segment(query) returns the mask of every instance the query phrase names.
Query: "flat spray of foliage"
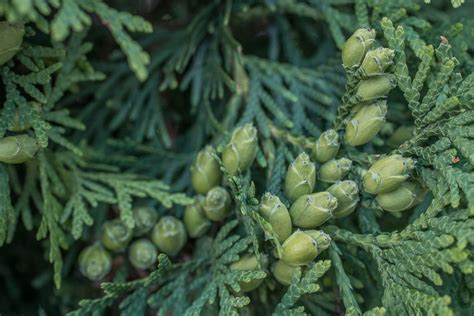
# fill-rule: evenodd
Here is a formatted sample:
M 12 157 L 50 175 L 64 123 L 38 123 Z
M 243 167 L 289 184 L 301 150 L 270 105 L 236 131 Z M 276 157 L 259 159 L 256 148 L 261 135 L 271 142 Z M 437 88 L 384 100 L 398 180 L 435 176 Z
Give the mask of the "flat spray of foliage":
M 474 295 L 473 260 L 474 232 L 474 20 L 474 5 L 470 1 L 288 0 L 138 1 L 71 0 L 0 0 L 0 20 L 24 25 L 25 37 L 15 57 L 0 66 L 0 138 L 19 135 L 17 126 L 36 141 L 38 149 L 32 160 L 19 164 L 0 164 L 0 314 L 101 315 L 110 312 L 126 315 L 279 315 L 472 315 Z M 347 177 L 362 188 L 362 177 L 379 155 L 399 154 L 416 162 L 412 175 L 429 190 L 423 202 L 411 210 L 395 213 L 382 211 L 373 196 L 362 191 L 356 212 L 345 218 L 327 221 L 321 228 L 332 238 L 329 248 L 305 268 L 297 268 L 287 288 L 274 280 L 269 266 L 253 271 L 231 270 L 230 265 L 248 251 L 261 259 L 281 256 L 282 246 L 271 226 L 258 212 L 260 199 L 266 191 L 278 196 L 286 206 L 291 205 L 283 192 L 286 170 L 297 155 L 312 146 L 321 133 L 333 127 L 342 134 L 354 107 L 360 75 L 354 67 L 342 68 L 340 51 L 348 37 L 359 27 L 371 27 L 378 33 L 373 46 L 393 49 L 394 59 L 387 71 L 395 87 L 387 97 L 388 119 L 377 136 L 363 146 L 353 147 L 342 143 L 338 158 L 347 157 L 354 162 Z M 190 241 L 176 258 L 160 253 L 155 268 L 137 273 L 122 254 L 114 259 L 111 274 L 97 283 L 80 276 L 77 265 L 79 251 L 98 240 L 104 220 L 119 217 L 129 228 L 134 226 L 133 207 L 150 205 L 162 215 L 182 216 L 184 207 L 193 202 L 190 167 L 198 151 L 213 144 L 234 205 L 231 217 L 214 224 L 205 236 Z M 230 176 L 219 158 L 234 129 L 250 122 L 258 129 L 258 146 L 255 163 L 245 172 Z M 401 126 L 413 125 L 413 135 L 397 146 L 390 146 L 390 136 Z M 242 281 L 264 280 L 256 290 L 240 294 Z

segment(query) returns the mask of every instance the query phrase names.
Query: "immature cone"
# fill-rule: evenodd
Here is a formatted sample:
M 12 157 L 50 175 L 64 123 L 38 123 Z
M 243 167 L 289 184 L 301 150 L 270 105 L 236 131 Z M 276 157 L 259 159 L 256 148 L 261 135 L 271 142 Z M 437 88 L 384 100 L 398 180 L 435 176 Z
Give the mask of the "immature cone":
M 297 266 L 293 266 L 286 264 L 284 261 L 280 260 L 276 262 L 275 263 L 272 268 L 272 272 L 276 280 L 283 285 L 288 286 L 291 284 L 291 280 L 294 273 L 298 268 Z
M 0 21 L 0 65 L 7 63 L 20 49 L 23 39 L 25 31 L 23 24 L 18 23 L 16 24 L 11 24 L 5 21 Z
M 185 209 L 183 219 L 188 235 L 192 238 L 198 238 L 204 235 L 210 227 L 211 223 L 205 214 L 201 206 L 202 198 L 196 197 L 194 204 L 188 205 Z
M 28 123 L 24 125 L 20 124 L 20 120 L 19 111 L 17 110 L 14 115 L 11 126 L 7 129 L 13 132 L 21 132 L 31 128 L 31 124 L 29 123 Z M 32 101 L 30 101 L 29 104 L 31 106 L 31 110 L 35 112 L 40 113 L 41 111 L 41 106 L 38 102 Z
M 211 189 L 219 184 L 221 180 L 222 174 L 220 167 L 213 154 L 217 154 L 212 146 L 207 146 L 197 154 L 196 158 L 191 168 L 191 179 L 192 185 L 195 191 L 202 194 L 207 193 Z
M 313 148 L 312 153 L 312 158 L 318 162 L 323 163 L 335 157 L 338 151 L 340 146 L 338 133 L 335 130 L 331 129 L 322 133 L 316 142 Z
M 178 219 L 172 216 L 165 216 L 161 218 L 154 228 L 151 236 L 152 240 L 159 250 L 172 257 L 177 255 L 185 245 L 187 241 L 187 235 L 185 227 L 183 223 Z
M 363 74 L 366 76 L 374 75 L 383 73 L 386 68 L 393 63 L 394 51 L 391 49 L 381 47 L 376 49 L 368 51 L 362 63 L 360 68 Z
M 87 247 L 82 250 L 79 256 L 78 262 L 80 271 L 84 276 L 93 281 L 96 281 L 103 278 L 105 276 L 111 271 L 112 259 L 109 253 L 99 244 L 95 244 Z
M 231 270 L 240 271 L 259 271 L 259 263 L 256 256 L 248 254 L 243 256 L 237 261 L 231 264 L 230 267 Z M 255 279 L 248 282 L 240 281 L 239 284 L 241 288 L 240 292 L 248 292 L 253 290 L 257 288 L 263 281 L 263 279 Z
M 156 223 L 158 219 L 158 214 L 153 208 L 149 207 L 138 207 L 133 210 L 133 216 L 135 224 L 133 231 L 135 236 L 142 236 L 150 232 Z
M 149 240 L 144 238 L 135 241 L 130 245 L 129 250 L 129 259 L 131 263 L 135 268 L 143 270 L 152 267 L 156 262 L 158 253 L 156 248 L 154 244 Z
M 386 75 L 381 75 L 379 76 L 371 77 L 360 82 L 357 88 L 356 95 L 355 94 L 356 99 L 362 102 L 374 100 L 380 98 L 386 97 L 390 91 L 390 90 L 394 88 L 396 84 L 393 79 Z
M 298 198 L 303 195 L 312 193 L 316 182 L 316 169 L 314 163 L 310 159 L 308 155 L 304 151 L 292 162 L 288 168 L 285 178 L 284 191 L 286 196 L 292 201 L 294 201 Z
M 208 192 L 202 204 L 206 217 L 213 221 L 221 221 L 230 214 L 231 208 L 231 199 L 230 195 L 227 190 L 222 187 L 215 187 Z
M 352 160 L 345 158 L 339 159 L 333 159 L 325 163 L 320 167 L 318 179 L 323 182 L 330 183 L 334 183 L 340 180 L 346 176 L 349 172 L 352 166 Z
M 346 143 L 353 146 L 359 146 L 368 143 L 381 129 L 385 125 L 387 110 L 386 100 L 381 100 L 372 104 L 361 107 L 352 119 L 346 124 L 345 139 Z
M 222 154 L 223 163 L 230 175 L 235 175 L 239 172 L 243 172 L 251 166 L 256 156 L 258 141 L 256 128 L 251 124 L 247 124 L 242 127 L 238 127 L 233 133 L 229 142 L 225 147 Z
M 414 167 L 414 161 L 409 158 L 405 158 L 400 155 L 391 155 L 378 160 L 372 165 L 363 177 L 363 184 L 365 192 L 372 194 L 384 193 L 392 191 L 399 187 L 401 183 L 405 181 L 409 177 L 409 173 Z
M 333 215 L 335 218 L 339 218 L 347 216 L 351 214 L 355 209 L 359 201 L 359 191 L 357 185 L 354 181 L 348 180 L 337 182 L 328 188 L 327 191 L 331 193 L 337 199 L 338 203 L 337 208 L 333 211 Z
M 375 30 L 366 28 L 362 28 L 355 31 L 354 33 L 345 43 L 342 50 L 342 61 L 344 66 L 349 67 L 360 64 L 364 57 L 366 53 L 373 44 L 376 34 Z
M 332 217 L 332 211 L 336 209 L 337 205 L 337 201 L 335 197 L 328 192 L 321 192 L 302 196 L 293 203 L 290 209 L 290 215 L 294 225 L 303 228 L 314 228 L 323 224 Z
M 387 145 L 391 147 L 392 148 L 397 148 L 403 143 L 406 141 L 410 140 L 413 136 L 414 132 L 414 126 L 399 126 L 395 131 L 390 137 L 387 141 Z
M 116 219 L 105 222 L 102 227 L 102 231 L 101 240 L 104 247 L 111 251 L 120 251 L 126 248 L 131 240 L 133 236 L 133 232 L 124 222 L 119 219 Z
M 376 196 L 376 199 L 379 205 L 385 210 L 391 212 L 400 212 L 409 209 L 422 202 L 425 196 L 426 191 L 419 183 L 412 181 L 405 181 L 396 189 L 390 192 L 385 193 L 381 193 Z
M 329 236 L 322 231 L 314 230 L 305 230 L 307 231 L 296 230 L 282 245 L 283 250 L 282 257 L 282 261 L 291 266 L 301 266 L 306 265 L 312 261 L 321 253 L 329 247 L 331 240 Z
M 10 136 L 0 139 L 0 162 L 11 164 L 18 164 L 23 163 L 32 159 L 39 148 L 39 147 L 35 139 L 25 134 L 25 135 Z
M 264 219 L 270 223 L 280 242 L 282 242 L 291 234 L 292 230 L 292 225 L 291 218 L 288 211 L 287 207 L 282 203 L 278 197 L 269 193 L 265 193 L 262 198 L 260 206 L 260 213 Z

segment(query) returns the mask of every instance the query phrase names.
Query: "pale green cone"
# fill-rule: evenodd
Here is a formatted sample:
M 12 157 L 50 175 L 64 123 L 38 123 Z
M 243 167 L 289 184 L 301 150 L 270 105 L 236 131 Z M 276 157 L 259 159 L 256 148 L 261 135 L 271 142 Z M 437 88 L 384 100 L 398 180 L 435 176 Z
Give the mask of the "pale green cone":
M 391 147 L 392 148 L 397 148 L 404 142 L 409 140 L 413 137 L 414 133 L 414 126 L 399 126 L 395 131 L 390 137 L 387 141 L 387 145 Z
M 129 259 L 131 263 L 135 268 L 143 270 L 150 268 L 155 264 L 157 260 L 158 252 L 154 244 L 149 240 L 145 238 L 132 242 L 129 248 Z
M 78 259 L 79 269 L 82 275 L 93 281 L 96 281 L 106 276 L 111 270 L 112 263 L 112 259 L 109 253 L 99 244 L 95 244 L 87 247 L 82 250 L 80 254 Z
M 338 134 L 335 130 L 331 129 L 322 133 L 316 142 L 314 146 L 311 154 L 313 159 L 320 163 L 323 163 L 335 157 L 340 147 L 339 138 Z
M 134 236 L 142 236 L 150 232 L 156 223 L 158 219 L 158 214 L 154 208 L 148 207 L 136 207 L 133 211 L 133 216 L 135 224 L 134 229 L 133 227 Z
M 262 198 L 260 206 L 260 213 L 264 219 L 270 223 L 280 242 L 283 242 L 291 234 L 292 230 L 292 224 L 290 215 L 286 206 L 282 203 L 278 197 L 269 193 L 265 193 Z
M 345 158 L 339 159 L 333 159 L 325 163 L 321 166 L 319 170 L 318 179 L 323 182 L 330 183 L 334 183 L 340 180 L 346 176 L 349 172 L 352 166 L 352 160 Z
M 362 63 L 360 68 L 363 74 L 367 76 L 383 73 L 386 68 L 393 63 L 394 51 L 391 49 L 381 47 L 376 49 L 368 51 Z
M 187 206 L 184 212 L 183 221 L 186 227 L 188 234 L 191 238 L 198 238 L 203 236 L 208 230 L 211 226 L 211 222 L 206 216 L 203 209 L 201 204 L 203 199 L 197 196 L 193 204 Z
M 196 158 L 191 167 L 191 179 L 192 185 L 195 191 L 202 194 L 206 193 L 211 189 L 219 184 L 222 176 L 222 172 L 218 163 L 212 154 L 217 154 L 212 146 L 207 146 L 197 154 Z
M 236 271 L 259 271 L 259 263 L 257 258 L 255 255 L 247 254 L 242 256 L 238 261 L 234 262 L 230 265 L 230 269 Z M 240 292 L 248 292 L 253 290 L 257 288 L 263 281 L 263 279 L 255 279 L 248 282 L 243 281 L 239 282 L 241 288 Z M 264 266 L 267 263 L 263 263 Z
M 298 227 L 305 228 L 314 228 L 323 224 L 332 217 L 332 211 L 336 209 L 337 205 L 337 201 L 335 197 L 328 192 L 320 192 L 302 196 L 295 201 L 291 206 L 290 210 L 290 214 L 293 224 Z
M 329 236 L 322 231 L 314 230 L 309 230 L 305 231 L 297 230 L 282 244 L 283 251 L 282 256 L 282 261 L 291 266 L 301 266 L 309 264 L 312 261 L 321 253 L 328 248 L 331 240 Z
M 349 67 L 360 64 L 362 61 L 366 53 L 370 48 L 373 44 L 376 34 L 375 29 L 362 28 L 355 31 L 354 33 L 345 43 L 342 50 L 342 61 L 344 66 Z
M 124 222 L 119 219 L 116 219 L 105 222 L 102 227 L 102 231 L 101 240 L 104 247 L 111 251 L 120 251 L 126 248 L 131 240 L 133 236 L 133 232 Z
M 0 66 L 6 63 L 15 56 L 15 55 L 20 49 L 22 44 L 25 31 L 23 24 L 18 23 L 14 24 L 4 21 L 0 21 Z
M 414 161 L 409 158 L 405 158 L 400 155 L 392 155 L 380 159 L 374 163 L 363 177 L 363 184 L 365 192 L 372 194 L 384 193 L 392 191 L 399 187 L 401 183 L 408 179 L 409 175 L 408 173 L 414 168 Z
M 221 221 L 230 214 L 231 208 L 231 199 L 230 195 L 227 190 L 222 187 L 215 187 L 208 192 L 202 204 L 206 217 L 213 221 Z
M 327 191 L 331 193 L 337 199 L 338 203 L 337 208 L 333 212 L 334 218 L 340 218 L 345 217 L 349 215 L 354 211 L 358 204 L 359 200 L 359 191 L 357 185 L 354 181 L 348 180 L 337 182 L 328 188 Z
M 355 146 L 366 144 L 373 138 L 374 138 L 384 125 L 386 120 L 387 109 L 386 100 L 381 100 L 369 105 L 363 106 L 347 124 L 345 134 L 345 142 L 350 145 Z
M 10 136 L 0 139 L 0 162 L 11 164 L 20 164 L 33 159 L 39 147 L 35 139 L 25 134 L 24 135 Z
M 153 243 L 157 246 L 159 250 L 171 257 L 176 256 L 181 250 L 185 245 L 187 241 L 187 235 L 185 227 L 183 223 L 178 219 L 172 216 L 163 216 L 155 226 L 152 232 L 151 237 Z
M 363 80 L 359 83 L 355 97 L 359 101 L 364 102 L 386 97 L 392 88 L 393 89 L 396 85 L 395 81 L 389 76 L 387 75 L 379 75 L 381 76 L 376 76 Z
M 312 193 L 316 182 L 316 169 L 314 163 L 310 159 L 308 155 L 304 151 L 292 162 L 288 168 L 285 178 L 284 189 L 285 194 L 291 201 L 295 201 L 298 198 L 303 195 Z
M 420 184 L 416 182 L 412 181 L 405 181 L 396 189 L 390 192 L 385 193 L 381 193 L 376 196 L 376 199 L 380 207 L 387 211 L 392 212 L 400 212 L 411 208 L 422 202 L 426 194 L 426 190 L 422 188 Z
M 252 164 L 256 156 L 258 141 L 256 128 L 251 124 L 247 124 L 242 127 L 238 127 L 233 133 L 229 142 L 225 147 L 222 153 L 222 158 L 224 166 L 231 175 L 235 175 L 239 172 L 242 172 L 248 169 Z
M 275 262 L 272 268 L 272 272 L 275 278 L 279 283 L 283 285 L 288 286 L 291 284 L 291 279 L 294 273 L 298 268 L 297 266 L 293 266 L 286 264 L 284 261 L 280 260 L 276 262 Z

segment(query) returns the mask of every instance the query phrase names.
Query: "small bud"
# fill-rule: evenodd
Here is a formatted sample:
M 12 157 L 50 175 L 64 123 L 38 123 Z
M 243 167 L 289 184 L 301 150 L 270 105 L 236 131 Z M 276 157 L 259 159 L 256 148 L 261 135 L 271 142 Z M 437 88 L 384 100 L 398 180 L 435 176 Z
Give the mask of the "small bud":
M 149 207 L 138 207 L 133 210 L 133 216 L 135 224 L 133 231 L 134 231 L 134 236 L 142 236 L 150 232 L 156 223 L 158 219 L 158 214 L 153 208 Z
M 293 266 L 286 264 L 284 261 L 280 260 L 274 264 L 272 268 L 272 272 L 276 280 L 283 285 L 288 286 L 291 284 L 291 280 L 294 273 L 298 268 L 297 266 Z
M 314 230 L 309 230 L 305 231 L 297 230 L 282 244 L 283 251 L 282 256 L 282 261 L 291 266 L 299 266 L 306 265 L 312 261 L 321 253 L 328 248 L 331 240 L 329 236 L 322 231 Z
M 198 238 L 203 236 L 211 226 L 211 222 L 209 220 L 206 216 L 202 208 L 201 203 L 203 198 L 197 196 L 193 204 L 189 205 L 185 208 L 183 219 L 185 225 L 189 236 L 192 238 Z
M 387 141 L 387 145 L 391 147 L 392 148 L 397 148 L 403 143 L 406 141 L 410 140 L 413 136 L 414 132 L 414 126 L 399 126 L 395 131 L 390 137 Z
M 24 25 L 20 23 L 12 24 L 5 21 L 1 21 L 0 24 L 0 66 L 6 63 L 15 56 L 15 54 L 19 51 L 22 44 L 25 31 Z
M 230 175 L 235 175 L 239 172 L 242 172 L 248 169 L 252 164 L 256 156 L 258 141 L 256 128 L 251 124 L 247 124 L 242 127 L 238 127 L 233 133 L 229 142 L 225 147 L 222 154 L 223 163 Z
M 288 211 L 287 207 L 282 203 L 278 197 L 269 193 L 263 195 L 260 206 L 260 212 L 263 218 L 271 224 L 273 230 L 276 234 L 280 242 L 283 242 L 291 234 L 292 230 L 292 225 L 291 218 Z
M 286 175 L 285 180 L 284 188 L 285 194 L 291 201 L 295 201 L 299 197 L 303 195 L 312 193 L 316 182 L 316 169 L 314 163 L 310 159 L 308 155 L 304 151 L 292 162 L 288 168 Z
M 243 256 L 238 260 L 230 265 L 230 269 L 236 271 L 259 271 L 259 263 L 257 257 L 254 255 L 247 254 Z M 239 282 L 241 288 L 241 292 L 248 292 L 253 290 L 257 288 L 263 281 L 263 279 L 255 279 L 248 282 L 243 281 Z
M 388 94 L 396 85 L 395 81 L 390 77 L 386 75 L 382 75 L 380 76 L 372 77 L 361 81 L 358 86 L 357 91 L 355 96 L 357 100 L 362 101 L 369 101 L 374 100 L 380 98 L 386 97 Z
M 360 68 L 363 74 L 366 76 L 374 75 L 383 73 L 386 68 L 393 63 L 394 51 L 391 49 L 381 47 L 376 49 L 368 51 L 364 59 Z
M 335 218 L 339 218 L 347 216 L 351 214 L 355 209 L 359 201 L 359 191 L 357 185 L 354 181 L 348 180 L 344 180 L 346 181 L 341 181 L 334 184 L 326 190 L 331 193 L 337 199 L 338 203 L 337 208 L 333 211 L 333 215 Z
M 109 253 L 99 244 L 95 244 L 87 247 L 82 250 L 79 256 L 78 262 L 79 264 L 79 269 L 82 275 L 93 281 L 96 281 L 103 278 L 105 276 L 111 271 L 112 259 Z
M 231 208 L 231 199 L 230 195 L 227 190 L 222 187 L 215 187 L 208 192 L 202 205 L 205 213 L 208 218 L 213 221 L 221 221 L 230 214 Z
M 323 182 L 330 183 L 334 183 L 340 180 L 346 176 L 349 172 L 352 166 L 352 160 L 345 158 L 339 159 L 332 159 L 321 166 L 319 170 L 319 175 L 318 179 Z
M 155 226 L 152 232 L 151 238 L 153 242 L 158 248 L 159 250 L 172 257 L 177 255 L 185 245 L 187 241 L 187 235 L 185 227 L 183 223 L 178 219 L 172 216 L 163 216 Z
M 366 28 L 362 28 L 355 31 L 354 33 L 345 43 L 342 50 L 342 62 L 345 67 L 351 67 L 360 64 L 364 57 L 366 53 L 370 48 L 373 44 L 376 34 L 375 30 Z
M 195 191 L 202 194 L 206 193 L 211 189 L 219 184 L 221 180 L 222 173 L 219 165 L 213 155 L 215 152 L 214 148 L 210 146 L 207 146 L 197 154 L 196 158 L 191 168 L 191 177 L 192 185 Z
M 156 262 L 158 253 L 156 248 L 154 244 L 149 240 L 144 238 L 135 241 L 130 245 L 129 250 L 129 259 L 132 265 L 137 269 L 143 270 L 152 267 Z
M 420 184 L 416 182 L 412 181 L 406 181 L 401 184 L 398 188 L 390 192 L 385 193 L 381 193 L 376 196 L 376 199 L 379 205 L 385 210 L 391 212 L 400 212 L 409 209 L 422 202 L 426 194 L 426 190 L 422 188 Z
M 102 227 L 102 231 L 101 240 L 104 247 L 111 251 L 120 251 L 126 248 L 133 236 L 132 230 L 123 222 L 119 219 L 116 219 L 105 222 Z
M 290 209 L 290 215 L 294 225 L 303 228 L 314 228 L 323 224 L 332 217 L 332 211 L 336 209 L 337 205 L 337 199 L 328 192 L 319 192 L 313 194 L 301 196 L 292 205 Z
M 414 161 L 409 158 L 405 158 L 400 155 L 392 155 L 380 159 L 371 166 L 363 178 L 363 184 L 365 192 L 372 194 L 384 193 L 392 191 L 399 187 L 401 183 L 405 181 L 409 177 L 409 173 L 414 167 Z
M 26 125 L 21 125 L 20 123 L 20 119 L 19 112 L 17 109 L 14 114 L 10 128 L 8 128 L 9 131 L 16 132 L 21 132 L 31 128 L 31 124 L 30 123 L 26 123 Z M 38 102 L 32 101 L 30 101 L 29 104 L 31 106 L 31 110 L 37 113 L 41 113 L 41 106 Z
M 25 134 L 24 135 L 10 136 L 0 139 L 0 162 L 11 164 L 18 164 L 23 163 L 32 159 L 39 148 L 39 147 L 35 139 Z
M 322 133 L 319 138 L 316 142 L 313 148 L 312 154 L 312 158 L 318 162 L 323 163 L 335 157 L 338 151 L 340 146 L 338 133 L 335 130 L 331 129 Z
M 346 124 L 345 140 L 349 145 L 356 146 L 362 145 L 368 142 L 380 131 L 384 124 L 386 119 L 387 109 L 386 101 L 382 100 L 369 105 L 363 106 L 350 121 Z

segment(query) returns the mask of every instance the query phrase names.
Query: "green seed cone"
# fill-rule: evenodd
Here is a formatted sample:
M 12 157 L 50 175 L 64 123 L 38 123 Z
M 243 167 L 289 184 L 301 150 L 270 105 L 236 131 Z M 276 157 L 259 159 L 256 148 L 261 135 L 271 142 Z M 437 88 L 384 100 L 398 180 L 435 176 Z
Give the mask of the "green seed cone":
M 340 180 L 346 176 L 349 172 L 352 166 L 352 161 L 346 158 L 342 158 L 337 160 L 333 159 L 325 163 L 320 167 L 318 179 L 323 182 L 330 183 L 334 183 Z
M 280 260 L 276 262 L 275 263 L 272 268 L 272 272 L 276 280 L 283 285 L 288 286 L 291 284 L 291 280 L 294 273 L 298 268 L 297 266 L 293 266 L 286 264 L 284 261 Z
M 31 128 L 31 124 L 27 123 L 26 125 L 22 125 L 20 124 L 20 120 L 19 111 L 17 110 L 14 115 L 11 126 L 7 129 L 13 132 L 21 132 Z M 38 102 L 32 101 L 30 101 L 29 104 L 31 106 L 31 110 L 37 113 L 41 113 L 41 106 Z
M 355 32 L 345 43 L 342 50 L 342 61 L 344 66 L 349 67 L 360 64 L 364 58 L 365 54 L 370 48 L 373 44 L 375 38 L 376 32 L 372 29 L 362 28 L 355 31 Z
M 357 88 L 356 96 L 355 96 L 357 100 L 362 101 L 369 101 L 374 100 L 380 98 L 386 97 L 392 88 L 394 88 L 396 84 L 394 80 L 390 77 L 386 75 L 381 75 L 362 80 L 359 84 Z
M 391 212 L 400 212 L 411 208 L 422 202 L 426 194 L 426 190 L 422 188 L 420 184 L 416 182 L 412 181 L 404 181 L 398 188 L 393 191 L 385 193 L 381 193 L 376 196 L 376 199 L 379 205 L 385 210 Z
M 316 142 L 313 148 L 312 153 L 312 158 L 318 162 L 323 163 L 335 157 L 338 151 L 340 146 L 338 133 L 335 130 L 331 129 L 322 133 Z
M 156 262 L 158 253 L 156 248 L 154 244 L 149 240 L 144 238 L 135 241 L 130 245 L 129 250 L 129 259 L 131 263 L 136 269 L 140 269 L 142 270 L 147 269 L 153 266 Z
M 254 255 L 247 254 L 243 256 L 238 260 L 230 265 L 230 269 L 236 271 L 259 271 L 259 263 L 257 257 Z M 263 281 L 263 279 L 255 279 L 248 282 L 240 281 L 239 284 L 241 288 L 240 292 L 248 292 L 253 290 L 257 288 Z
M 211 223 L 205 214 L 201 204 L 203 199 L 200 197 L 196 197 L 195 202 L 191 205 L 187 206 L 184 212 L 183 221 L 189 236 L 192 238 L 198 238 L 203 236 L 207 232 L 211 225 Z
M 239 172 L 242 172 L 248 169 L 252 164 L 256 156 L 258 141 L 256 128 L 251 124 L 247 124 L 242 127 L 238 127 L 233 133 L 230 141 L 225 147 L 222 154 L 222 158 L 224 166 L 231 175 L 235 175 Z
M 131 229 L 123 222 L 119 219 L 116 219 L 105 222 L 102 227 L 102 231 L 101 240 L 104 247 L 111 251 L 120 251 L 126 248 L 133 237 L 133 233 Z
M 390 137 L 387 141 L 387 145 L 391 147 L 392 148 L 397 148 L 403 143 L 406 141 L 410 140 L 413 136 L 414 130 L 414 126 L 399 126 L 395 131 Z
M 172 257 L 177 255 L 185 245 L 187 241 L 187 235 L 185 227 L 182 221 L 172 216 L 163 216 L 160 220 L 155 226 L 152 232 L 151 238 L 153 242 L 158 248 L 162 252 Z
M 309 230 L 305 231 L 297 230 L 282 244 L 283 251 L 282 256 L 282 261 L 291 266 L 299 266 L 306 265 L 312 261 L 323 251 L 328 248 L 331 240 L 329 236 L 322 231 L 314 230 Z
M 215 150 L 211 146 L 207 146 L 197 154 L 196 158 L 191 168 L 191 177 L 192 185 L 195 191 L 202 194 L 206 193 L 211 189 L 219 184 L 221 180 L 222 174 L 219 164 L 213 156 L 215 154 Z
M 227 190 L 222 187 L 215 187 L 208 192 L 203 203 L 202 202 L 202 206 L 207 217 L 208 218 L 213 221 L 221 221 L 230 214 L 231 208 L 231 199 L 230 195 Z
M 39 147 L 35 139 L 25 134 L 25 135 L 10 136 L 0 139 L 0 162 L 11 164 L 18 164 L 23 163 L 32 159 L 36 153 Z
M 362 63 L 360 68 L 363 74 L 366 76 L 374 75 L 383 73 L 386 68 L 393 63 L 394 53 L 395 52 L 391 49 L 381 47 L 373 50 L 368 51 Z
M 6 64 L 9 60 L 13 58 L 15 54 L 19 51 L 22 43 L 25 31 L 23 24 L 11 24 L 5 21 L 0 21 L 0 65 Z
M 260 206 L 260 213 L 264 219 L 270 223 L 280 242 L 283 242 L 291 234 L 292 230 L 292 224 L 290 215 L 286 206 L 282 203 L 278 197 L 269 193 L 263 195 Z
M 79 264 L 79 269 L 82 275 L 93 281 L 96 281 L 106 276 L 111 270 L 112 263 L 112 259 L 109 253 L 99 244 L 95 244 L 87 247 L 82 250 L 79 256 L 78 262 Z
M 292 201 L 294 201 L 298 198 L 303 195 L 312 193 L 316 182 L 316 169 L 314 163 L 312 162 L 307 154 L 303 152 L 292 162 L 288 168 L 285 179 L 284 190 L 286 196 Z
M 409 158 L 405 158 L 399 155 L 391 155 L 378 160 L 371 166 L 363 178 L 363 184 L 365 192 L 372 194 L 384 193 L 392 191 L 399 187 L 401 183 L 405 181 L 409 177 L 409 173 L 414 167 L 414 161 Z
M 290 209 L 290 214 L 293 224 L 298 227 L 305 228 L 314 228 L 323 224 L 332 217 L 332 211 L 336 209 L 337 205 L 337 201 L 335 197 L 328 192 L 321 192 L 302 196 L 293 203 Z
M 345 217 L 351 214 L 355 209 L 359 201 L 359 191 L 357 185 L 354 181 L 348 180 L 337 182 L 328 188 L 327 191 L 331 193 L 336 198 L 338 202 L 338 206 L 333 212 L 333 217 L 338 218 Z
M 346 124 L 345 140 L 347 144 L 354 146 L 362 145 L 368 143 L 381 129 L 385 123 L 387 111 L 386 100 L 382 100 L 369 105 L 363 106 L 350 121 Z
M 135 236 L 142 236 L 149 233 L 152 229 L 156 223 L 158 219 L 158 214 L 153 208 L 149 207 L 138 207 L 133 210 L 133 216 L 135 224 L 133 231 Z

